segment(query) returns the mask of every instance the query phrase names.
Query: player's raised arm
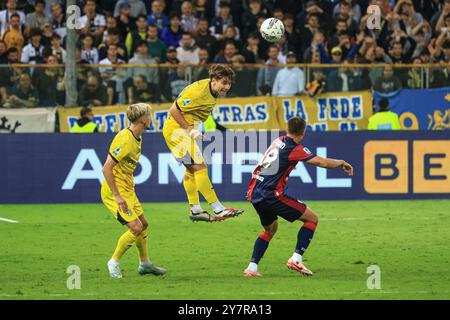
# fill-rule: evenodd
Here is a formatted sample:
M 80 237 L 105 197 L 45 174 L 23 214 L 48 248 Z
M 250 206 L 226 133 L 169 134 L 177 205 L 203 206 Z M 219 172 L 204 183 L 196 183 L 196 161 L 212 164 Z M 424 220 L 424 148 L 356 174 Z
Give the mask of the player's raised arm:
M 333 169 L 339 167 L 350 176 L 353 176 L 353 168 L 350 164 L 343 160 L 341 160 L 330 158 L 324 158 L 319 156 L 315 156 L 315 157 L 311 159 L 306 161 L 307 163 L 324 168 L 331 169 Z
M 102 169 L 103 174 L 107 183 L 113 194 L 114 198 L 118 205 L 120 209 L 124 212 L 128 212 L 128 207 L 126 202 L 118 190 L 117 186 L 115 182 L 113 171 L 113 167 L 118 163 L 110 156 L 112 155 L 108 155 L 106 160 Z

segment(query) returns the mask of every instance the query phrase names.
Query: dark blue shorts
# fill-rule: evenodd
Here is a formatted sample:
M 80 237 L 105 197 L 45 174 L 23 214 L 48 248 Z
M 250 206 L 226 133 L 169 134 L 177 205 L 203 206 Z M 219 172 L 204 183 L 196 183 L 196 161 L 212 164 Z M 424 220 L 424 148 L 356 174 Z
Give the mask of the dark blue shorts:
M 261 224 L 265 227 L 271 225 L 279 216 L 290 222 L 294 222 L 300 218 L 306 210 L 307 207 L 306 204 L 289 196 L 284 195 L 277 198 L 267 198 L 257 203 L 252 203 L 260 218 Z

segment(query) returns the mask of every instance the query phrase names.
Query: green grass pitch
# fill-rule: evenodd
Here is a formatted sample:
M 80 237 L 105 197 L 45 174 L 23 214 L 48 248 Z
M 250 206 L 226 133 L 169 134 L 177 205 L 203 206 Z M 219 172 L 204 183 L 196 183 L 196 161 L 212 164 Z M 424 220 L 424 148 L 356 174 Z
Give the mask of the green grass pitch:
M 261 278 L 246 278 L 241 275 L 250 258 L 254 241 L 261 229 L 257 215 L 249 203 L 228 203 L 247 210 L 242 216 L 219 223 L 193 223 L 188 220 L 187 206 L 183 203 L 147 203 L 143 205 L 150 224 L 149 237 L 150 259 L 169 270 L 164 277 L 137 275 L 137 250 L 131 247 L 121 262 L 124 279 L 110 279 L 106 266 L 118 238 L 124 230 L 101 204 L 53 205 L 0 205 L 0 217 L 19 221 L 19 223 L 0 222 L 0 299 L 409 299 L 450 299 L 450 257 L 449 253 L 450 235 L 450 200 L 422 201 L 359 201 L 307 202 L 321 219 L 314 239 L 305 256 L 307 266 L 316 273 L 313 277 L 306 278 L 286 268 L 286 262 L 294 250 L 299 223 L 292 224 L 280 219 L 279 230 L 260 264 Z M 65 272 L 70 265 L 78 265 L 81 271 L 81 289 L 69 290 L 65 284 L 69 275 Z M 368 265 L 379 265 L 381 272 L 381 289 L 367 289 Z

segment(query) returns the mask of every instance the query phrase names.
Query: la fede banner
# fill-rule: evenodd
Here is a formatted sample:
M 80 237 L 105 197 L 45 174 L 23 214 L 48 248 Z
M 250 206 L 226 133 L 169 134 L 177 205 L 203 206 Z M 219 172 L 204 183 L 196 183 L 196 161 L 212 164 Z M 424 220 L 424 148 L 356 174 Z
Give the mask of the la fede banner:
M 55 118 L 56 108 L 32 108 L 28 109 L 24 108 L 12 109 L 4 108 L 0 108 L 0 133 L 35 133 L 54 132 L 55 128 Z
M 389 94 L 385 94 L 375 93 L 374 97 L 376 104 L 383 97 L 388 98 L 391 110 L 399 115 L 400 122 L 402 129 L 421 130 L 441 130 L 450 129 L 450 86 L 445 88 L 427 89 L 402 89 Z
M 368 119 L 372 114 L 372 95 L 370 91 L 359 91 L 361 92 L 329 93 L 312 98 L 306 96 L 288 97 L 272 97 L 268 96 L 241 98 L 230 98 L 218 99 L 216 105 L 212 111 L 213 118 L 223 126 L 230 129 L 255 130 L 284 130 L 288 120 L 296 115 L 308 121 L 308 129 L 312 131 L 349 131 L 367 128 Z M 99 132 L 116 132 L 126 128 L 129 124 L 126 115 L 126 105 L 118 106 L 93 107 L 94 121 L 99 127 Z M 165 103 L 161 104 L 152 104 L 153 114 L 153 121 L 149 132 L 161 132 L 170 107 L 173 103 Z M 58 108 L 61 132 L 69 132 L 79 117 L 79 108 Z

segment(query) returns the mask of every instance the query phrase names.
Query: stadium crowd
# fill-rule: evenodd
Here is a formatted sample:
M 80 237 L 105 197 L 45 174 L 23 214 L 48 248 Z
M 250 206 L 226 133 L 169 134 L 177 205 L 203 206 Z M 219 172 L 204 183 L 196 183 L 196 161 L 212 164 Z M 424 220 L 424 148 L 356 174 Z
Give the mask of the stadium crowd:
M 76 52 L 77 68 L 78 103 L 82 106 L 99 106 L 119 103 L 171 101 L 187 85 L 188 77 L 193 81 L 206 77 L 209 63 L 232 64 L 237 74 L 236 81 L 230 92 L 231 96 L 315 94 L 320 91 L 347 91 L 367 89 L 388 93 L 403 87 L 419 88 L 426 83 L 428 87 L 442 87 L 450 84 L 450 0 L 324 0 L 320 1 L 276 0 L 196 0 L 189 1 L 172 0 L 83 0 L 76 3 L 81 9 L 78 32 L 79 38 Z M 3 108 L 65 105 L 64 67 L 49 66 L 64 63 L 67 57 L 66 46 L 66 33 L 65 0 L 5 0 L 0 11 L 0 100 Z M 286 30 L 285 35 L 278 44 L 264 42 L 257 31 L 266 18 L 272 16 L 282 20 Z M 355 68 L 353 63 L 372 64 L 423 64 L 436 63 L 441 67 L 425 72 L 420 67 L 394 68 L 390 66 L 379 68 Z M 367 7 L 371 4 L 379 5 L 382 17 L 380 29 L 370 30 L 367 25 Z M 285 64 L 305 63 L 324 64 L 327 68 L 312 67 L 308 81 L 304 69 Z M 139 64 L 134 68 L 116 68 L 121 64 Z M 33 64 L 48 64 L 48 67 L 33 67 Z M 155 67 L 143 67 L 148 63 Z

